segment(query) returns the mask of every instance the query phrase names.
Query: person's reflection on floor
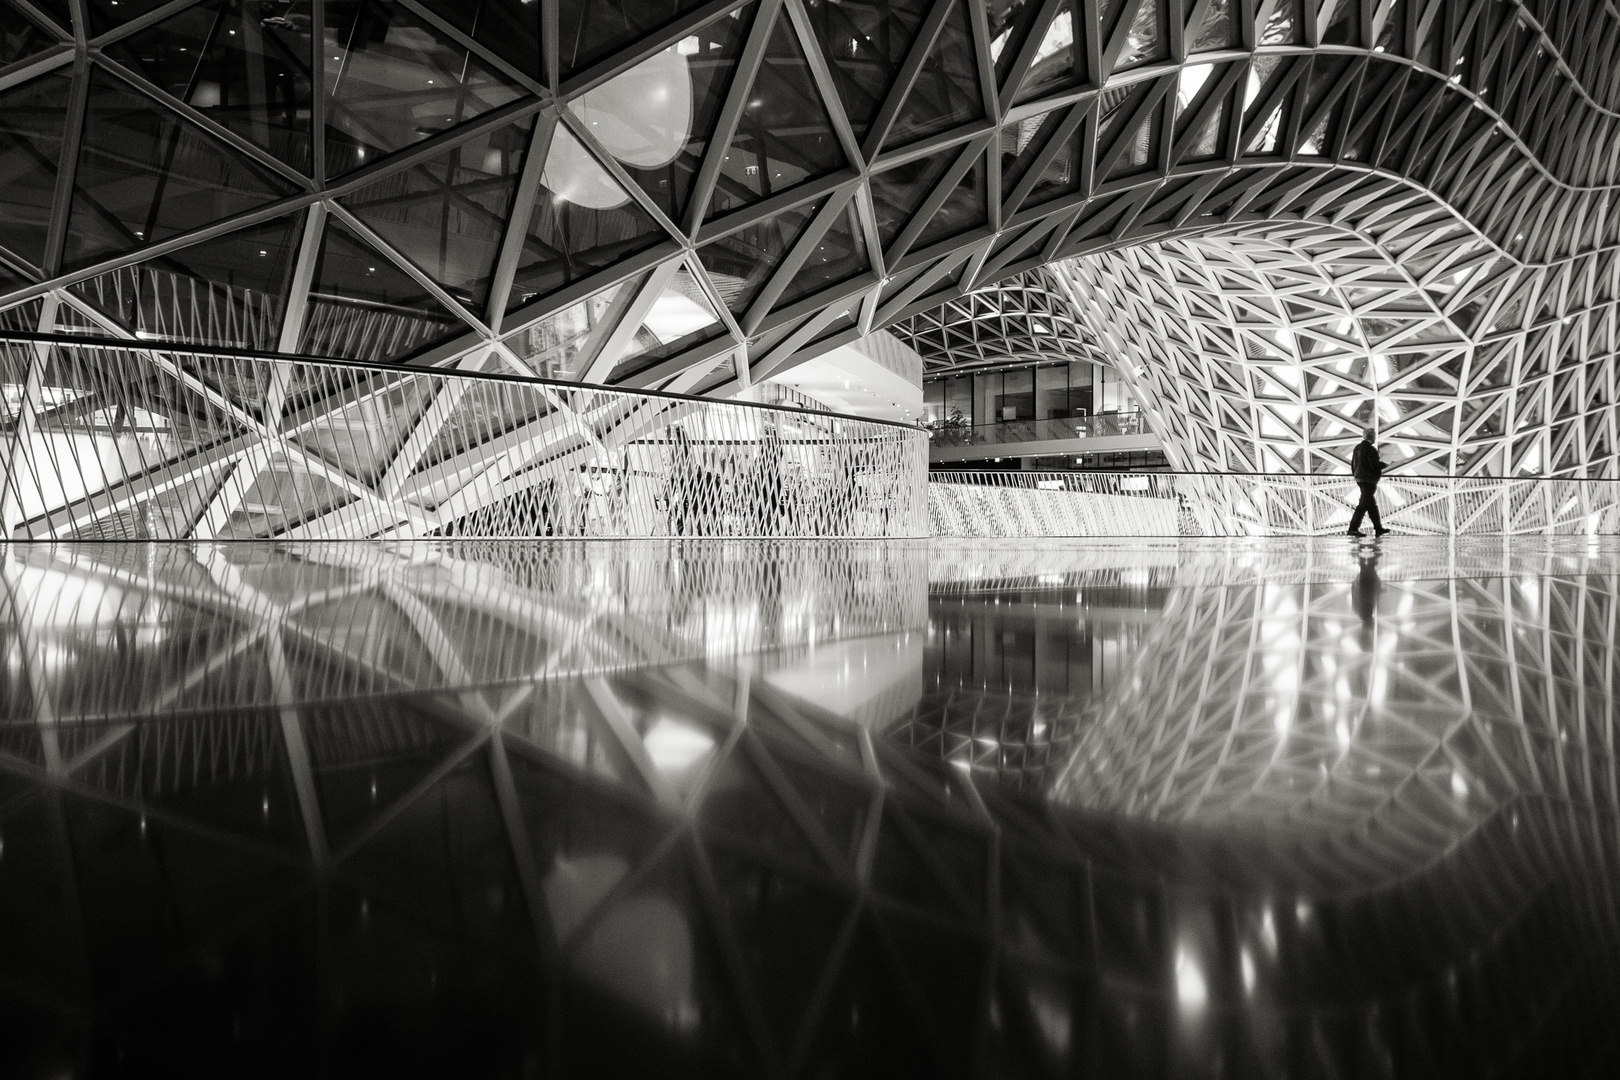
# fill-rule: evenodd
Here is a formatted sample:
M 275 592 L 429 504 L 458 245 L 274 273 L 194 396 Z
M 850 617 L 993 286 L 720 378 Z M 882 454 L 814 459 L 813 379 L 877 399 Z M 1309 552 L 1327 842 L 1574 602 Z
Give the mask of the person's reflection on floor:
M 1352 588 L 1352 606 L 1362 623 L 1363 637 L 1370 636 L 1375 624 L 1378 602 L 1382 587 L 1378 571 L 1379 551 L 1374 550 L 1360 552 L 1357 576 Z

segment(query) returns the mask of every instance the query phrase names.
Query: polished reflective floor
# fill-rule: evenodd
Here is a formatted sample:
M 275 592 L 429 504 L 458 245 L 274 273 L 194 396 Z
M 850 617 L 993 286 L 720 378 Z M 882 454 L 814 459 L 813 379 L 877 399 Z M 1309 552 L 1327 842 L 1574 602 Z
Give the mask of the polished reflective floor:
M 1615 743 L 1620 540 L 1392 540 L 1376 547 L 1329 541 L 1108 544 L 1065 542 L 760 543 L 126 544 L 0 547 L 0 1077 L 332 1077 L 1353 1077 L 1620 1075 L 1620 761 Z

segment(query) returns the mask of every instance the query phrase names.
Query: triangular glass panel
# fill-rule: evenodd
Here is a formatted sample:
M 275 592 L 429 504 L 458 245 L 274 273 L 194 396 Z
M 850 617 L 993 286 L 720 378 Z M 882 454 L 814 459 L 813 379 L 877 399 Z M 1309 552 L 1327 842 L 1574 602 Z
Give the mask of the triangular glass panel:
M 624 350 L 615 360 L 612 377 L 616 378 L 719 336 L 725 330 L 711 303 L 693 274 L 683 265 L 653 303 L 641 325 Z
M 329 12 L 323 61 L 330 104 L 326 129 L 327 175 L 339 176 L 383 156 L 438 134 L 521 97 L 522 92 L 475 58 L 469 50 L 444 38 L 401 6 L 376 0 L 361 0 Z
M 947 17 L 893 125 L 884 140 L 884 148 L 895 148 L 983 116 L 983 104 L 965 0 L 957 0 Z
M 1032 99 L 1047 90 L 1058 88 L 1079 79 L 1083 71 L 1084 57 L 1082 49 L 1084 38 L 1077 30 L 1073 0 L 1064 0 L 1052 20 L 1043 30 L 1041 40 L 1020 84 L 1014 100 L 1019 103 Z
M 107 47 L 107 53 L 125 66 L 301 172 L 311 171 L 310 111 L 312 94 L 310 41 L 307 29 L 284 17 L 259 17 L 260 5 L 249 0 L 216 0 L 184 11 Z
M 133 333 L 165 340 L 194 342 L 269 350 L 277 348 L 292 264 L 298 248 L 303 216 L 299 213 L 207 241 L 143 262 L 122 267 L 70 286 L 72 291 Z
M 1029 117 L 1003 128 L 1000 135 L 1001 166 L 1004 192 L 1009 193 L 1020 183 L 1035 159 L 1044 149 L 1056 130 L 1068 114 L 1068 110 L 1056 109 Z
M 804 181 L 830 173 L 845 165 L 845 158 L 799 42 L 785 11 L 779 13 L 763 63 L 749 95 L 734 137 L 723 159 L 720 174 L 705 217 L 711 218 L 791 188 Z
M 1237 24 L 1232 15 L 1233 0 L 1210 0 L 1203 21 L 1196 34 L 1191 36 L 1192 43 L 1189 52 L 1195 53 L 1230 48 L 1238 43 Z
M 1339 0 L 1328 25 L 1323 33 L 1322 44 L 1327 45 L 1356 46 L 1360 44 L 1360 13 L 1361 5 L 1350 0 Z
M 769 276 L 800 237 L 825 200 L 791 208 L 738 230 L 699 249 L 698 255 L 721 297 L 734 312 L 742 312 L 752 301 Z
M 1178 161 L 1187 162 L 1210 159 L 1219 155 L 1220 142 L 1227 105 L 1222 101 L 1201 128 L 1192 138 L 1181 155 Z
M 1133 174 L 1147 167 L 1152 157 L 1161 114 L 1159 108 L 1150 109 L 1146 117 L 1135 130 L 1123 132 L 1116 137 L 1127 141 L 1126 145 L 1114 161 L 1108 172 L 1106 179 L 1112 179 Z M 1122 113 L 1135 111 L 1128 106 Z M 1110 153 L 1115 144 L 1109 143 Z
M 737 66 L 755 9 L 750 6 L 713 21 L 682 40 L 569 102 L 570 109 L 603 149 L 615 158 L 671 219 L 680 219 Z
M 487 300 L 494 267 L 512 205 L 517 178 L 530 139 L 530 119 L 462 143 L 417 166 L 385 176 L 341 201 L 359 218 L 471 310 L 480 311 Z
M 86 0 L 90 21 L 89 35 L 93 36 L 105 33 L 161 7 L 170 0 Z
M 613 320 L 621 302 L 636 292 L 643 278 L 636 278 L 611 287 L 551 315 L 536 324 L 517 331 L 503 339 L 505 345 L 539 377 L 564 380 L 576 380 L 581 376 L 593 357 L 589 347 L 598 342 L 607 324 Z
M 71 36 L 73 29 L 73 18 L 70 0 L 30 0 L 31 5 L 36 12 L 46 16 L 60 27 L 66 35 Z
M 0 93 L 0 188 L 5 194 L 5 212 L 0 215 L 0 244 L 24 261 L 40 267 L 44 261 L 46 240 L 51 217 L 58 162 L 62 155 L 63 130 L 72 82 L 66 75 L 51 74 Z
M 466 329 L 465 325 L 420 284 L 336 220 L 329 220 L 311 286 L 299 352 L 367 360 L 398 360 Z
M 0 1 L 0 67 L 34 55 L 58 43 L 58 37 L 11 6 Z
M 0 260 L 0 296 L 30 282 L 29 279 L 19 272 Z
M 1116 72 L 1148 62 L 1165 58 L 1169 54 L 1167 37 L 1163 32 L 1163 20 L 1159 9 L 1164 0 L 1140 0 L 1122 51 L 1113 68 Z
M 541 5 L 532 0 L 425 0 L 424 6 L 523 73 L 537 80 L 543 80 L 540 59 L 541 21 Z
M 681 16 L 702 7 L 704 0 L 664 0 L 658 4 L 640 0 L 559 0 L 559 54 L 564 78 L 609 56 L 619 50 L 644 39 Z
M 851 199 L 818 243 L 797 274 L 778 299 L 777 306 L 786 306 L 821 290 L 850 280 L 870 267 L 866 245 L 856 208 L 856 201 Z
M 931 154 L 871 176 L 869 182 L 880 240 L 886 249 L 909 222 L 912 215 L 933 189 L 941 176 L 948 170 L 955 159 L 949 154 Z
M 988 217 L 984 159 L 977 156 L 973 165 L 954 190 L 947 198 L 911 246 L 911 250 L 918 250 L 938 241 L 953 237 L 985 223 Z
M 533 210 L 512 290 L 511 305 L 515 307 L 671 239 L 652 217 L 564 124 L 558 123 L 551 139 L 541 181 L 542 189 Z
M 99 69 L 92 74 L 64 265 L 79 266 L 228 218 L 293 192 L 293 185 L 237 156 L 234 151 Z
M 1037 0 L 1012 0 L 990 6 L 987 15 L 991 60 L 995 67 L 997 86 L 1003 84 L 1019 51 L 1023 46 L 1043 5 Z
M 837 0 L 808 0 L 805 6 L 841 96 L 847 116 L 858 140 L 864 140 L 867 130 L 894 85 L 895 78 L 932 3 L 927 0 L 894 0 L 876 5 L 842 3 Z
M 1079 190 L 1081 182 L 1081 157 L 1080 140 L 1086 136 L 1083 124 L 1076 134 L 1069 136 L 1053 155 L 1040 176 L 1020 205 L 1026 208 Z
M 1261 33 L 1260 45 L 1303 44 L 1305 24 L 1301 0 L 1276 0 L 1272 13 Z

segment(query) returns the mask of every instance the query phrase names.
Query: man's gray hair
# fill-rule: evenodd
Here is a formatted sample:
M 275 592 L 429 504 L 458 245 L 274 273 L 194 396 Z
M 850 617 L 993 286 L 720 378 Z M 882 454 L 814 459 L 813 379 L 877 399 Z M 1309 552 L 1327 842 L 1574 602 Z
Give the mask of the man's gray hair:
M 1363 429 L 1364 438 L 1369 441 L 1373 441 L 1376 436 L 1376 428 L 1369 426 Z

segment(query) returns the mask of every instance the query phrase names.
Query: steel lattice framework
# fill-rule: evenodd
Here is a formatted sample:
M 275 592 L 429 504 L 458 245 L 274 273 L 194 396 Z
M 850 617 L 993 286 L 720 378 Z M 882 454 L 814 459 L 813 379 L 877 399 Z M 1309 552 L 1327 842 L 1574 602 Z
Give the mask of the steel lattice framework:
M 1468 229 L 1442 219 L 1424 222 L 1420 236 L 1407 221 L 1375 238 L 1302 224 L 1257 235 L 1173 241 L 1066 264 L 1059 270 L 1164 435 L 1168 455 L 1181 467 L 1250 472 L 1344 472 L 1362 426 L 1378 427 L 1386 459 L 1406 475 L 1615 477 L 1616 473 L 1616 264 L 1599 258 L 1552 267 L 1527 266 L 1495 250 Z
M 1556 371 L 1612 353 L 1619 16 L 1611 3 L 1445 0 L 884 0 L 867 4 L 742 0 L 648 8 L 638 3 L 242 0 L 214 3 L 9 0 L 0 10 L 0 175 L 5 176 L 4 295 L 17 301 L 48 295 L 127 334 L 415 363 L 479 363 L 493 354 L 518 370 L 617 385 L 731 393 L 832 345 L 1050 261 L 1220 230 L 1244 234 L 1294 220 L 1350 231 L 1396 259 L 1425 290 L 1452 279 L 1471 334 L 1520 329 L 1511 369 Z M 1605 463 L 1615 440 L 1584 431 L 1537 436 L 1477 468 Z M 1579 380 L 1582 411 L 1612 399 L 1607 376 Z

